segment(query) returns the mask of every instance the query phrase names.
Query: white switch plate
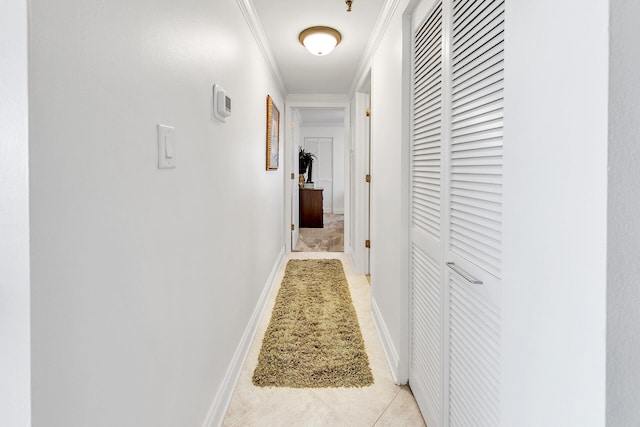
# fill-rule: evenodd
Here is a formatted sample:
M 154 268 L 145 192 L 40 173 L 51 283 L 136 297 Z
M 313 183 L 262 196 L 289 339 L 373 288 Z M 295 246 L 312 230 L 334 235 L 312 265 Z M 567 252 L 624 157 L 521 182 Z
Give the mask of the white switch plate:
M 175 128 L 168 126 L 159 124 L 157 125 L 158 143 L 158 168 L 162 169 L 167 168 L 176 168 L 176 147 Z

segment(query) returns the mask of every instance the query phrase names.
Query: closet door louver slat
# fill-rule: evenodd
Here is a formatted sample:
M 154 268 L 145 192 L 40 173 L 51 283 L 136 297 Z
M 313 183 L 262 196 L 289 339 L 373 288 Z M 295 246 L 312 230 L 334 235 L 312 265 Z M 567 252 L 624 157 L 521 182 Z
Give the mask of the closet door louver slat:
M 422 250 L 414 244 L 412 250 L 412 262 L 413 266 L 411 279 L 413 283 L 411 299 L 414 316 L 412 323 L 413 351 L 411 353 L 411 371 L 410 375 L 412 390 L 417 399 L 424 401 L 424 405 L 427 409 L 424 415 L 429 421 L 428 425 L 442 426 L 442 416 L 441 412 L 442 404 L 442 332 L 441 285 L 440 270 L 437 264 Z
M 413 104 L 412 141 L 411 159 L 412 163 L 412 186 L 411 190 L 412 212 L 412 226 L 423 232 L 436 241 L 440 241 L 440 197 L 441 139 L 442 78 L 442 4 L 438 3 L 414 36 L 414 51 Z
M 501 274 L 502 176 L 503 96 L 504 1 L 469 0 L 465 1 L 454 1 L 453 25 L 451 162 L 450 166 L 451 200 L 450 247 L 452 251 L 498 278 Z
M 451 276 L 450 295 L 449 382 L 449 426 L 454 427 L 484 426 L 490 427 L 499 426 L 499 385 L 500 369 L 499 360 L 500 356 L 499 315 L 491 305 L 483 303 L 482 299 L 473 294 L 466 283 L 462 283 L 457 277 Z

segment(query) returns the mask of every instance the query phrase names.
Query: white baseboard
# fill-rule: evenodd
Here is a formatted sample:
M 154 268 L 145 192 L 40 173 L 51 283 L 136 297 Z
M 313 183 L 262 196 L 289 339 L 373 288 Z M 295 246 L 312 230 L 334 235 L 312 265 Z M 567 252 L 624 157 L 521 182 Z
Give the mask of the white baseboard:
M 392 375 L 393 379 L 396 384 L 400 384 L 399 379 L 399 368 L 400 362 L 397 350 L 396 349 L 383 317 L 379 309 L 374 297 L 371 297 L 371 311 L 375 326 L 382 344 L 384 352 L 388 362 Z
M 356 270 L 357 272 L 357 269 L 354 255 L 355 255 L 353 250 L 350 245 L 346 245 L 344 249 L 345 253 L 349 256 L 350 259 L 352 264 Z
M 334 207 L 333 212 L 333 214 L 339 214 L 344 215 L 344 208 L 340 209 L 335 209 Z
M 260 297 L 233 357 L 222 382 L 206 416 L 203 427 L 217 427 L 221 425 L 230 403 L 238 380 L 252 342 L 256 333 L 257 328 L 266 306 L 267 301 L 275 283 L 276 276 L 280 268 L 285 257 L 285 248 L 283 247 L 278 256 Z

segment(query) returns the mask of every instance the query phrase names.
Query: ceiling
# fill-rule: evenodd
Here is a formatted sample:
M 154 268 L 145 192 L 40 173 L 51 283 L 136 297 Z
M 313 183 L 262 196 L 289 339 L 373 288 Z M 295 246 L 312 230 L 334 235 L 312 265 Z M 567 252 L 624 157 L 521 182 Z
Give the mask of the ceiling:
M 351 13 L 346 11 L 345 0 L 251 0 L 254 6 L 278 67 L 288 94 L 347 94 L 356 76 L 359 64 L 383 6 L 385 0 L 353 0 Z M 319 25 L 333 27 L 342 33 L 342 41 L 330 54 L 321 57 L 310 54 L 298 41 L 298 35 L 305 28 Z
M 298 118 L 300 126 L 306 127 L 333 126 L 344 126 L 344 121 L 345 113 L 344 109 L 334 109 L 312 108 L 298 108 Z

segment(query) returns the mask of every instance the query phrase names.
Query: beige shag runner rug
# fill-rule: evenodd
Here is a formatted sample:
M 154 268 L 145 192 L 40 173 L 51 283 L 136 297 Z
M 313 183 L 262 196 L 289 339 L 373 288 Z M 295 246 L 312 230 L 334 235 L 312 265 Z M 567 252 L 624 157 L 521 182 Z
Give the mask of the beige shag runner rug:
M 361 387 L 373 385 L 373 378 L 358 322 L 341 261 L 323 259 L 311 260 L 289 260 L 276 300 L 269 325 L 266 331 L 253 379 L 253 385 L 301 388 L 336 387 Z

